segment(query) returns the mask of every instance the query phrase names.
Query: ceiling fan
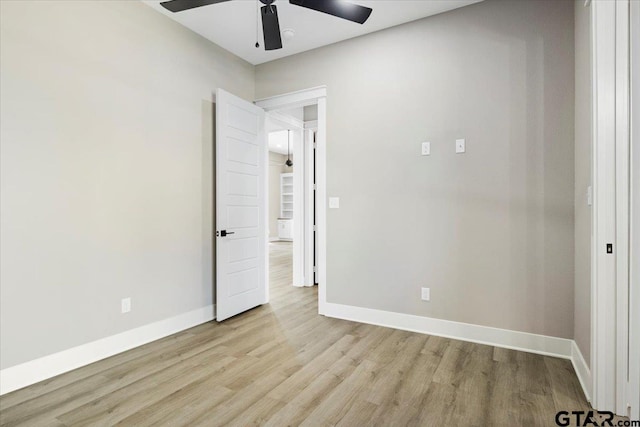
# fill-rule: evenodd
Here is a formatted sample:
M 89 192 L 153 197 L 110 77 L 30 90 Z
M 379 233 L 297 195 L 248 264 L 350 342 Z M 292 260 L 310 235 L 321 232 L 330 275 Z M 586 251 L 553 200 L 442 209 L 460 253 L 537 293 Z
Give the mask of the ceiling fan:
M 289 0 L 290 4 L 325 13 L 354 22 L 362 24 L 367 20 L 372 12 L 371 8 L 365 7 L 342 0 Z M 273 50 L 282 48 L 282 44 L 278 17 L 277 8 L 273 3 L 277 0 L 258 0 L 266 6 L 261 6 L 261 14 L 262 20 L 265 50 Z M 177 12 L 213 4 L 225 2 L 231 0 L 170 0 L 160 3 L 163 7 L 172 12 Z

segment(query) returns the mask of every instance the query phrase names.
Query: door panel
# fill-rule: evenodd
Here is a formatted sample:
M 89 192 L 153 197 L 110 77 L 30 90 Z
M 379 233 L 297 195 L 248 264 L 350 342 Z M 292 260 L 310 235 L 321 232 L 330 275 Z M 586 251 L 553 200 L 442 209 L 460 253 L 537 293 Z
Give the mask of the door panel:
M 216 320 L 220 321 L 267 302 L 266 255 L 266 170 L 267 148 L 264 138 L 264 111 L 253 104 L 219 89 L 216 98 L 216 221 L 217 225 L 216 250 Z

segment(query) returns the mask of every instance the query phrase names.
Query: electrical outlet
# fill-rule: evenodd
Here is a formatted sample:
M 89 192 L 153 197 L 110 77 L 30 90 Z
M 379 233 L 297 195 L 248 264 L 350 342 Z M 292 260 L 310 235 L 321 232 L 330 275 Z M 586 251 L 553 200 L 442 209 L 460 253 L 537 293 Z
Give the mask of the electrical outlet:
M 422 288 L 421 289 L 421 299 L 425 301 L 430 301 L 430 288 L 426 288 L 424 287 Z
M 124 297 L 121 301 L 121 312 L 123 313 L 127 313 L 131 311 L 131 298 L 129 297 L 125 298 Z

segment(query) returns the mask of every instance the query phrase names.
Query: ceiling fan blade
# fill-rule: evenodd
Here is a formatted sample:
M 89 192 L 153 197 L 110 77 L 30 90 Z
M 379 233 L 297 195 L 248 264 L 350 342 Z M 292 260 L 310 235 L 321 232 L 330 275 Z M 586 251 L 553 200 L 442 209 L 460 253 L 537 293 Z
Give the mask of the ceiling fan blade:
M 290 0 L 290 4 L 296 5 L 332 15 L 344 19 L 362 24 L 367 20 L 372 12 L 371 8 L 366 7 L 340 0 Z
M 261 7 L 261 13 L 262 19 L 265 50 L 273 50 L 282 48 L 282 44 L 277 9 L 275 5 L 271 4 L 266 6 Z
M 178 12 L 186 10 L 209 5 L 224 2 L 231 0 L 171 0 L 160 3 L 164 8 L 172 12 Z

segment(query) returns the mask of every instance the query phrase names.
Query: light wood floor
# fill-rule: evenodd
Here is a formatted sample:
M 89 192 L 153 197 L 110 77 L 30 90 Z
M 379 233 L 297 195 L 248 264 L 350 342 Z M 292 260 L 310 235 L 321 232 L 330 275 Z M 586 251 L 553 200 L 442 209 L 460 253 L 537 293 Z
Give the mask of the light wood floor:
M 285 243 L 271 244 L 271 303 L 218 324 L 210 322 L 4 396 L 0 398 L 0 424 L 4 426 L 120 425 L 229 426 L 265 425 L 346 426 L 553 426 L 557 410 L 589 410 L 570 361 L 317 316 L 316 288 L 291 288 L 291 246 Z

